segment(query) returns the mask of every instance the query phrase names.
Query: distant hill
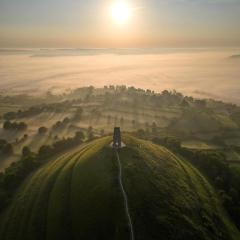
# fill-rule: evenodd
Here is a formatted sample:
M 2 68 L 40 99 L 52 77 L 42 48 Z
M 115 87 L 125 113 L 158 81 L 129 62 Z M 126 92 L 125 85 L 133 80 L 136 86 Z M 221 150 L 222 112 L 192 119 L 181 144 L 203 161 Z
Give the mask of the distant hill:
M 111 137 L 105 137 L 89 143 L 46 164 L 28 178 L 23 184 L 14 198 L 10 206 L 0 219 L 1 227 L 0 235 L 2 240 L 24 240 L 47 239 L 51 240 L 72 239 L 106 240 L 129 239 L 127 223 L 122 198 L 117 179 L 118 169 L 115 155 L 109 145 L 111 141 Z M 188 163 L 180 159 L 165 148 L 124 134 L 123 139 L 127 146 L 118 152 L 123 166 L 123 181 L 129 200 L 130 212 L 133 222 L 136 239 L 142 240 L 173 239 L 183 240 L 188 239 L 211 240 L 224 240 L 239 239 L 240 235 L 226 215 L 213 189 L 203 176 L 193 167 Z

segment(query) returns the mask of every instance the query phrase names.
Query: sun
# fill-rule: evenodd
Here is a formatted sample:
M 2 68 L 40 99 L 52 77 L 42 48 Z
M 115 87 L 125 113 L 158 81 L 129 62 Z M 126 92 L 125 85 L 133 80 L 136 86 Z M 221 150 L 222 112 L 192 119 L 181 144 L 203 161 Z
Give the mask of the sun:
M 120 25 L 126 24 L 128 22 L 132 12 L 130 7 L 126 2 L 122 0 L 123 1 L 118 0 L 120 1 L 115 2 L 112 7 L 111 11 L 114 22 Z

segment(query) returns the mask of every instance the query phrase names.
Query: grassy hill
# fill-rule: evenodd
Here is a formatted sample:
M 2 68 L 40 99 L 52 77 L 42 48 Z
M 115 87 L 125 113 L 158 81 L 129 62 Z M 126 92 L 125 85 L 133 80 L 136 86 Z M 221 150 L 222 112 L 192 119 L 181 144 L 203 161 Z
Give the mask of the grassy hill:
M 86 239 L 90 240 L 103 239 L 129 239 L 129 235 L 122 197 L 119 187 L 117 177 L 118 172 L 116 158 L 109 145 L 111 141 L 111 137 L 105 137 L 86 144 L 78 149 L 67 153 L 57 159 L 46 164 L 26 179 L 16 194 L 10 206 L 0 218 L 0 232 L 1 240 L 12 240 L 77 239 Z M 123 166 L 123 182 L 129 199 L 130 213 L 132 217 L 136 239 L 142 240 L 165 239 L 175 239 L 224 240 L 239 239 L 239 233 L 225 214 L 214 191 L 204 177 L 194 168 L 189 164 L 177 157 L 165 148 L 125 135 L 123 140 L 128 146 L 119 151 L 120 159 Z

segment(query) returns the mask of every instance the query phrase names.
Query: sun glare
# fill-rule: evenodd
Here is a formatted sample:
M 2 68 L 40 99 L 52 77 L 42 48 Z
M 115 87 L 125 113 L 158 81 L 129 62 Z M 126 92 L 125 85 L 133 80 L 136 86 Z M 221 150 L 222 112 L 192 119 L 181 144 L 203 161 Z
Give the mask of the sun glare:
M 131 15 L 131 9 L 127 2 L 123 1 L 118 1 L 114 3 L 112 7 L 112 16 L 115 22 L 116 23 L 120 25 L 126 24 L 128 21 Z

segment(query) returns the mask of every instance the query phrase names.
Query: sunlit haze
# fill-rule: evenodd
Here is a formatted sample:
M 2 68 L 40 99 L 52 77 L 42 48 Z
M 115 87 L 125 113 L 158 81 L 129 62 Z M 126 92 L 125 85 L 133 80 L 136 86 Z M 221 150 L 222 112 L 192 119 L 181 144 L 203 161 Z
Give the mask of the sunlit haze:
M 163 0 L 92 0 L 86 1 L 80 0 L 76 1 L 72 0 L 44 0 L 40 1 L 24 0 L 0 0 L 0 47 L 74 47 L 81 48 L 144 47 L 210 47 L 215 46 L 234 47 L 240 45 L 240 33 L 239 29 L 240 15 L 240 2 L 236 0 L 171 0 L 167 1 Z
M 112 16 L 115 22 L 120 25 L 125 24 L 127 23 L 130 17 L 132 12 L 131 7 L 126 3 L 128 2 L 122 1 L 116 1 L 113 5 L 111 10 Z

